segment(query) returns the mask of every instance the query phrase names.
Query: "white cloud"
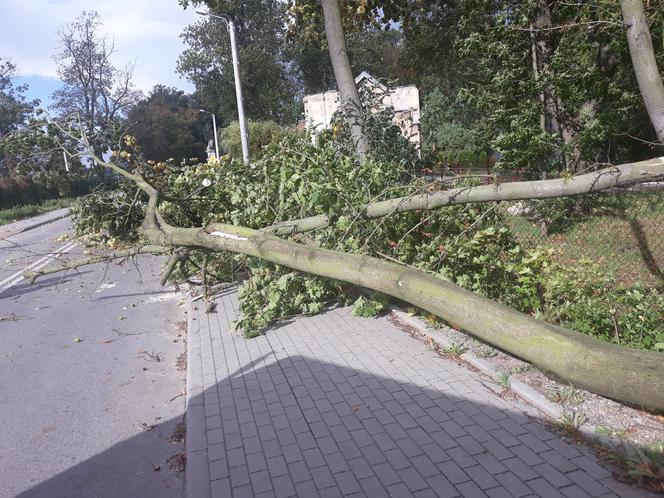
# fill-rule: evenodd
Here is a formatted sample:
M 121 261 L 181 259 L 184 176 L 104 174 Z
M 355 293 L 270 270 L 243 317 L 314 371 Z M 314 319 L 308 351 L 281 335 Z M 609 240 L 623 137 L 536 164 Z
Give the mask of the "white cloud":
M 192 86 L 175 72 L 177 58 L 184 48 L 179 36 L 185 26 L 195 21 L 197 17 L 192 8 L 183 10 L 176 0 L 95 0 L 91 1 L 77 0 L 0 0 L 0 17 L 3 27 L 0 31 L 0 55 L 11 59 L 18 67 L 19 74 L 56 77 L 56 67 L 51 56 L 58 51 L 58 30 L 64 24 L 71 21 L 84 10 L 97 10 L 104 22 L 103 31 L 113 36 L 115 41 L 114 65 L 123 66 L 129 62 L 136 62 L 134 80 L 138 87 L 147 92 L 157 82 L 191 91 Z

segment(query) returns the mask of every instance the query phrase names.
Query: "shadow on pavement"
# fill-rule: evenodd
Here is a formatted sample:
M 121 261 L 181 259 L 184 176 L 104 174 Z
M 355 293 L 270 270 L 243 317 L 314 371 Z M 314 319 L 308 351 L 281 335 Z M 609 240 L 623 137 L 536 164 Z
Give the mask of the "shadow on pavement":
M 88 273 L 93 273 L 90 269 L 89 271 L 81 271 L 77 273 L 73 273 L 66 275 L 59 274 L 49 277 L 42 277 L 32 284 L 25 280 L 20 283 L 13 286 L 4 291 L 0 290 L 0 298 L 4 299 L 9 298 L 23 296 L 51 287 L 55 290 L 57 290 L 58 286 L 68 283 L 77 278 Z
M 520 413 L 461 395 L 441 380 L 435 387 L 415 384 L 301 356 L 275 357 L 272 353 L 246 365 L 190 400 L 188 411 L 189 486 L 196 498 L 214 497 L 289 496 L 397 496 L 559 496 L 560 491 L 569 496 L 643 496 L 638 492 L 614 481 L 607 470 L 599 466 L 587 448 L 569 444 L 540 424 Z M 159 465 L 167 487 L 169 470 L 163 459 L 150 460 L 161 443 L 155 433 L 168 434 L 177 422 L 169 419 L 152 431 L 140 433 L 21 493 L 19 497 L 163 497 L 180 495 L 177 489 L 156 489 L 144 476 Z

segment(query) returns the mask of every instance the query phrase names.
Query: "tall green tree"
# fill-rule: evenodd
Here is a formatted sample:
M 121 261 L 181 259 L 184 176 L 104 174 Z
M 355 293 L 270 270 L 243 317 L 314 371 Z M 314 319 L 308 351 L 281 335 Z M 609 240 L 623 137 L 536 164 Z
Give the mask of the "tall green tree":
M 479 117 L 475 125 L 485 141 L 501 153 L 504 167 L 535 169 L 539 171 L 581 170 L 597 163 L 626 161 L 653 155 L 643 141 L 652 141 L 655 137 L 649 124 L 631 63 L 619 4 L 608 0 L 597 0 L 577 6 L 550 0 L 540 0 L 535 3 L 519 0 L 507 3 L 480 2 L 466 0 L 460 3 L 458 30 L 454 44 L 455 71 L 460 77 L 456 92 L 457 102 L 473 109 Z M 648 16 L 661 37 L 664 6 L 660 0 L 652 0 Z M 659 46 L 658 58 L 664 57 L 664 47 Z
M 0 57 L 0 175 L 14 175 L 16 170 L 16 158 L 8 150 L 7 143 L 10 139 L 7 135 L 14 132 L 27 125 L 28 118 L 38 104 L 39 100 L 28 101 L 24 95 L 28 85 L 14 85 L 12 79 L 16 71 L 16 65 L 9 60 Z
M 284 41 L 285 29 L 285 5 L 277 0 L 179 0 L 183 7 L 207 7 L 211 13 L 223 16 L 233 21 L 236 29 L 244 103 L 247 117 L 254 120 L 272 120 L 282 124 L 294 122 L 298 117 L 300 106 L 300 98 L 290 62 L 286 54 Z M 178 71 L 193 82 L 202 104 L 207 110 L 215 112 L 222 123 L 226 124 L 237 119 L 237 114 L 229 34 L 225 23 L 218 19 L 205 17 L 185 29 L 181 35 L 187 47 L 178 60 Z
M 400 31 L 398 72 L 403 80 L 417 84 L 424 104 L 432 111 L 443 102 L 447 112 L 430 112 L 426 115 L 427 139 L 433 139 L 435 147 L 448 144 L 457 149 L 464 144 L 474 143 L 486 153 L 499 151 L 501 168 L 532 170 L 541 173 L 582 170 L 595 164 L 639 159 L 654 154 L 647 142 L 656 141 L 635 76 L 619 1 L 596 0 L 575 4 L 553 0 L 455 0 L 341 0 L 340 4 L 346 33 L 357 33 L 398 25 Z M 652 0 L 645 4 L 642 21 L 637 28 L 649 27 L 654 44 L 647 74 L 654 82 L 661 82 L 661 73 L 656 69 L 664 67 L 664 45 L 659 42 L 664 36 L 664 2 Z M 291 0 L 289 9 L 292 32 L 302 40 L 315 40 L 320 28 L 319 9 L 315 0 Z M 637 31 L 627 26 L 627 35 Z M 623 4 L 642 4 L 631 0 Z
M 361 111 L 362 105 L 348 56 L 340 8 L 337 0 L 321 0 L 324 16 L 324 25 L 329 52 L 341 103 L 351 106 L 346 116 L 353 144 L 360 163 L 364 162 L 369 149 L 369 141 L 357 114 Z
M 9 60 L 0 56 L 0 138 L 25 123 L 28 114 L 38 105 L 38 101 L 28 101 L 24 95 L 28 85 L 14 85 L 12 79 L 16 71 L 16 65 Z
M 152 90 L 148 97 L 138 102 L 127 114 L 128 133 L 134 136 L 146 159 L 160 161 L 171 159 L 178 163 L 190 158 L 205 159 L 206 131 L 196 100 L 191 95 L 186 95 L 183 91 L 157 84 Z

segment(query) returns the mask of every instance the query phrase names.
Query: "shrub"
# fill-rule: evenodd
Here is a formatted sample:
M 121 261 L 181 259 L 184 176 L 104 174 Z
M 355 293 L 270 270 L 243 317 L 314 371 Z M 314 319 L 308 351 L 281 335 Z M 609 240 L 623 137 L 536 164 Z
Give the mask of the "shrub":
M 323 143 L 333 138 L 333 142 L 342 155 L 355 155 L 355 145 L 351 136 L 348 120 L 352 117 L 360 124 L 366 136 L 370 149 L 369 154 L 376 161 L 395 165 L 395 167 L 406 171 L 414 166 L 419 162 L 418 153 L 413 143 L 405 136 L 400 127 L 395 121 L 396 112 L 393 107 L 385 104 L 385 98 L 390 92 L 390 84 L 382 86 L 369 85 L 360 87 L 359 91 L 362 108 L 358 109 L 349 101 L 342 102 L 332 117 L 330 130 L 323 131 L 319 136 Z

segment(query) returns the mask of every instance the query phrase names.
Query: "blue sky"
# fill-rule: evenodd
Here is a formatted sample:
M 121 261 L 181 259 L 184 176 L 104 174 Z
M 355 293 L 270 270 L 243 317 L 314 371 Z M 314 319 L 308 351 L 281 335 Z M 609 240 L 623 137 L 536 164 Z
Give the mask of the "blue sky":
M 48 106 L 50 103 L 50 95 L 61 86 L 61 82 L 56 78 L 33 75 L 28 76 L 17 76 L 13 78 L 15 85 L 19 85 L 28 84 L 28 89 L 24 94 L 28 100 L 40 99 L 42 106 Z
M 92 0 L 0 0 L 0 18 L 2 22 L 0 33 L 0 56 L 8 59 L 17 65 L 17 83 L 27 83 L 30 87 L 27 95 L 31 98 L 39 98 L 46 104 L 51 93 L 59 87 L 55 64 L 51 56 L 58 51 L 58 30 L 63 24 L 71 21 L 84 10 L 97 10 L 105 23 L 101 30 L 113 36 L 115 44 L 114 64 L 119 67 L 135 61 L 134 81 L 138 88 L 146 92 L 159 83 L 189 91 L 193 91 L 193 86 L 175 72 L 177 58 L 184 48 L 179 36 L 185 26 L 195 21 L 197 16 L 191 7 L 185 11 L 176 0 L 116 0 L 110 1 Z

